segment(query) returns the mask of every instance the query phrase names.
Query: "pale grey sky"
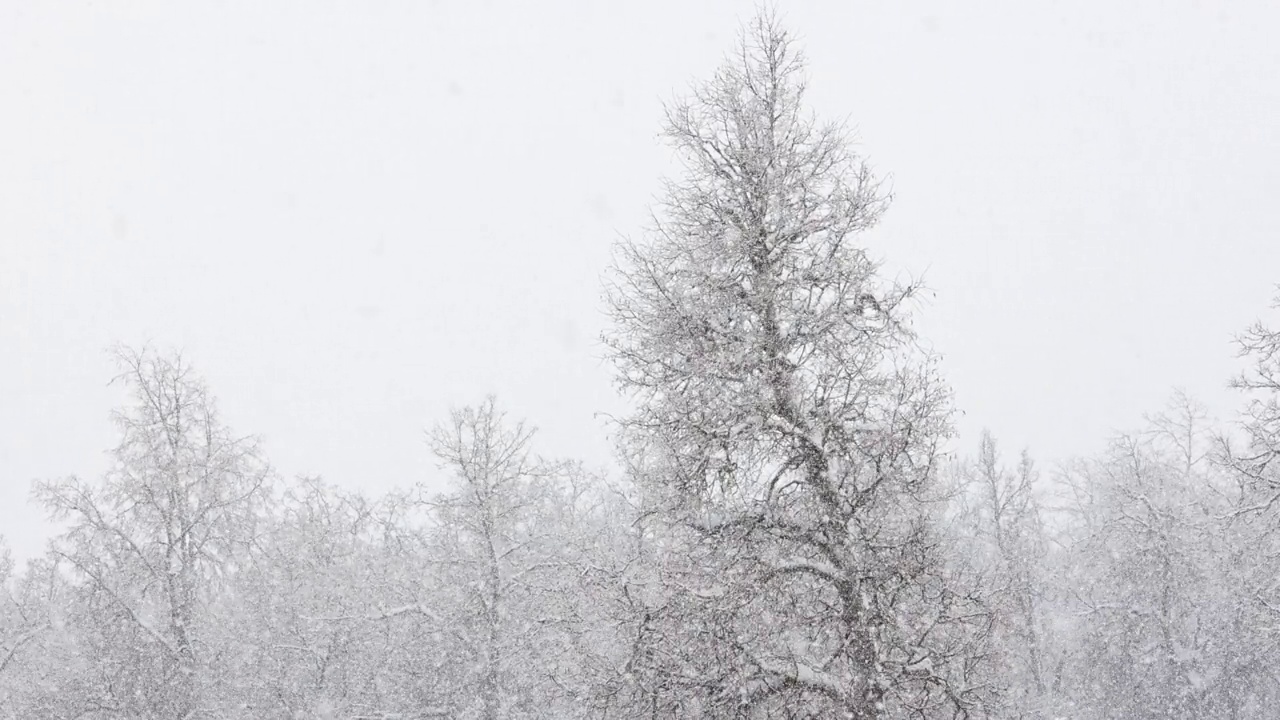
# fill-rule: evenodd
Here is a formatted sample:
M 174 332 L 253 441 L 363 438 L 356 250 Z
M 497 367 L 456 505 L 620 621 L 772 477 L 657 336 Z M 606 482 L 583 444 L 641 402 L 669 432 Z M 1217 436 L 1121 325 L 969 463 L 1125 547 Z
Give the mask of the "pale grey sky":
M 601 412 L 619 409 L 596 338 L 602 327 L 598 280 L 616 236 L 638 231 L 671 157 L 657 139 L 663 100 L 713 71 L 753 2 L 488 2 L 0 3 L 0 529 L 20 557 L 38 553 L 49 528 L 26 499 L 32 478 L 100 474 L 115 436 L 107 414 L 120 397 L 105 348 L 116 342 L 183 348 L 211 385 L 234 429 L 261 434 L 276 468 L 375 491 L 437 476 L 421 434 L 454 404 L 478 401 L 488 392 L 541 428 L 541 449 L 603 465 L 611 457 Z M 917 319 L 955 388 L 964 442 L 988 425 L 1011 452 L 1027 444 L 1045 463 L 1099 448 L 1111 430 L 1133 426 L 1180 384 L 1225 415 L 1236 401 L 1223 385 L 1236 368 L 1230 335 L 1262 315 L 1280 275 L 1280 135 L 1280 45 L 1273 41 L 1280 13 L 1267 2 L 853 2 L 780 2 L 811 59 L 811 106 L 824 117 L 846 117 L 858 128 L 861 150 L 892 182 L 896 198 L 884 224 L 866 239 L 892 273 L 924 275 L 936 294 Z

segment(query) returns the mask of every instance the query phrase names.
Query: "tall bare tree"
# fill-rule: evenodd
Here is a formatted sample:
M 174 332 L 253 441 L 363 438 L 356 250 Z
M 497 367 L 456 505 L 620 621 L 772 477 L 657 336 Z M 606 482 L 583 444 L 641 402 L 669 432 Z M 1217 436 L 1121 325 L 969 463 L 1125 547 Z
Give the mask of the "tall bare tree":
M 883 281 L 856 237 L 877 223 L 887 199 L 839 125 L 819 123 L 804 110 L 804 61 L 791 36 L 766 14 L 747 25 L 734 53 L 712 79 L 668 107 L 665 135 L 684 163 L 684 177 L 670 182 L 644 240 L 622 242 L 607 293 L 614 325 L 607 337 L 619 383 L 637 403 L 624 425 L 656 518 L 667 521 L 669 595 L 651 608 L 639 646 L 648 663 L 650 714 L 718 716 L 875 718 L 975 710 L 984 680 L 976 675 L 969 640 L 985 621 L 968 597 L 949 584 L 931 527 L 938 444 L 949 433 L 949 396 L 907 325 L 906 305 L 916 288 Z
M 1246 494 L 1258 500 L 1247 512 L 1258 512 L 1271 509 L 1280 499 L 1280 421 L 1280 331 L 1259 320 L 1236 338 L 1240 355 L 1251 361 L 1251 365 L 1231 381 L 1233 387 L 1243 392 L 1247 399 L 1243 429 L 1246 435 L 1244 447 L 1235 447 L 1225 442 L 1221 443 L 1223 460 L 1237 472 L 1244 482 Z M 1280 309 L 1280 292 L 1273 302 L 1273 308 Z
M 267 492 L 271 474 L 255 439 L 234 435 L 219 419 L 213 398 L 180 356 L 123 350 L 117 355 L 132 402 L 113 416 L 122 436 L 112 455 L 114 464 L 98 484 L 74 479 L 36 483 L 34 495 L 56 518 L 70 521 L 69 529 L 54 542 L 53 552 L 79 581 L 70 617 L 98 679 L 83 705 L 110 717 L 148 717 L 187 720 L 208 709 L 201 688 L 209 679 L 200 676 L 216 632 L 204 622 L 206 608 L 252 534 L 257 518 L 257 504 Z
M 969 560 L 981 569 L 987 604 L 993 612 L 992 667 L 1002 679 L 1005 712 L 1019 716 L 1040 717 L 1051 703 L 1052 669 L 1047 653 L 1053 649 L 1048 635 L 1049 553 L 1049 546 L 1037 495 L 1037 471 L 1029 453 L 1024 450 L 1015 469 L 1004 467 L 995 438 L 985 429 L 980 438 L 977 457 L 955 464 L 958 497 L 954 506 L 958 510 L 960 529 L 956 539 Z
M 8 549 L 0 536 L 0 674 L 11 668 L 25 647 L 31 644 L 38 636 L 49 628 L 49 621 L 46 614 L 32 611 L 30 605 L 18 590 L 12 575 L 14 563 Z M 0 694 L 0 707 L 4 697 Z

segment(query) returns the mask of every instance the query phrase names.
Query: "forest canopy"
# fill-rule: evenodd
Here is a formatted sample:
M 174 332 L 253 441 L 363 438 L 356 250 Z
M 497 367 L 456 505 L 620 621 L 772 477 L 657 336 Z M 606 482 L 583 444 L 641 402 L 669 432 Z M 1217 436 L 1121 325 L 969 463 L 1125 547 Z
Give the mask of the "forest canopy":
M 281 478 L 258 438 L 226 425 L 212 390 L 180 351 L 121 348 L 114 355 L 128 399 L 112 416 L 117 434 L 105 474 L 35 481 L 31 501 L 63 528 L 44 554 L 20 567 L 0 552 L 0 717 L 101 719 L 718 718 L 1075 718 L 1271 718 L 1280 702 L 1276 522 L 1280 496 L 1280 332 L 1261 322 L 1239 336 L 1241 422 L 1217 425 L 1195 399 L 1178 392 L 1141 427 L 1109 439 L 1105 452 L 1045 470 L 1028 451 L 1008 457 L 990 432 L 968 454 L 948 452 L 956 408 L 940 363 L 911 328 L 917 287 L 887 278 L 862 240 L 889 208 L 888 194 L 839 123 L 825 122 L 806 105 L 806 63 L 797 40 L 773 15 L 765 12 L 746 24 L 717 72 L 668 106 L 661 132 L 680 164 L 652 209 L 652 222 L 618 243 L 602 296 L 611 327 L 602 339 L 630 412 L 616 419 L 616 464 L 605 470 L 539 452 L 535 429 L 490 397 L 452 411 L 422 437 L 451 483 L 438 493 L 419 483 L 377 496 L 340 489 L 318 477 Z

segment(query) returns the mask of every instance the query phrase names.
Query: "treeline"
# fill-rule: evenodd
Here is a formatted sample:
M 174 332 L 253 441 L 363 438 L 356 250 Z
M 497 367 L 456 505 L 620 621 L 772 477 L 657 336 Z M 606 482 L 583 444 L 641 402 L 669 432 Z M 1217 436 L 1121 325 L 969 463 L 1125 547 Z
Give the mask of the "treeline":
M 665 135 L 684 164 L 640 238 L 621 242 L 606 289 L 611 328 L 604 339 L 633 412 L 617 421 L 617 468 L 603 472 L 537 453 L 533 429 L 505 415 L 493 399 L 456 411 L 426 435 L 452 482 L 442 493 L 414 486 L 378 498 L 341 490 L 315 478 L 278 478 L 258 441 L 225 426 L 209 391 L 180 354 L 121 350 L 117 360 L 131 399 L 113 415 L 120 434 L 110 469 L 101 478 L 38 481 L 32 500 L 64 527 L 44 555 L 20 569 L 0 562 L 0 718 L 55 719 L 724 718 L 1236 718 L 1269 719 L 1280 704 L 1280 582 L 1276 570 L 1280 435 L 1280 335 L 1259 324 L 1240 338 L 1252 369 L 1234 381 L 1247 400 L 1241 424 L 1215 428 L 1186 396 L 1101 454 L 1042 474 L 1027 453 L 1007 463 L 987 435 L 970 458 L 950 457 L 952 400 L 937 365 L 911 331 L 909 309 L 919 288 L 887 282 L 857 240 L 884 212 L 887 198 L 838 125 L 821 123 L 805 111 L 803 61 L 788 34 L 767 14 L 745 27 L 739 46 L 716 75 L 668 108 Z
M 372 499 L 306 477 L 286 484 L 273 475 L 257 443 L 222 426 L 211 396 L 180 357 L 122 354 L 133 402 L 116 416 L 122 434 L 111 471 L 96 484 L 73 479 L 37 483 L 35 497 L 69 529 L 13 583 L 3 613 L 7 662 L 0 684 L 6 716 L 32 718 L 574 717 L 597 689 L 613 681 L 626 648 L 628 612 L 621 579 L 634 546 L 626 497 L 573 463 L 545 460 L 532 455 L 529 430 L 506 420 L 492 403 L 458 412 L 431 434 L 432 447 L 456 478 L 453 491 L 431 497 L 419 489 Z

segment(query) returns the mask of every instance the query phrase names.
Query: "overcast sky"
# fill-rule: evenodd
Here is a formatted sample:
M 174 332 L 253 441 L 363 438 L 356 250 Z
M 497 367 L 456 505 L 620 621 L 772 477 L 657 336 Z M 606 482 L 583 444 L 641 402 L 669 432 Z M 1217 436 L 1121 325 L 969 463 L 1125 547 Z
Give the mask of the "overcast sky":
M 540 449 L 606 466 L 611 450 L 602 413 L 620 409 L 597 338 L 603 327 L 598 281 L 616 237 L 638 231 L 672 157 L 658 139 L 662 101 L 712 72 L 755 5 L 743 2 L 488 2 L 2 3 L 0 11 L 0 531 L 21 558 L 39 553 L 50 527 L 26 500 L 32 478 L 100 475 L 115 436 L 107 414 L 121 398 L 105 348 L 119 342 L 181 348 L 207 379 L 233 429 L 259 435 L 283 475 L 312 474 L 373 492 L 439 476 L 423 442 L 423 428 L 490 392 L 540 428 Z M 896 201 L 867 242 L 892 275 L 923 276 L 934 293 L 916 320 L 954 386 L 963 443 L 990 426 L 1011 454 L 1025 444 L 1046 464 L 1099 449 L 1111 431 L 1134 427 L 1181 385 L 1227 417 L 1237 402 L 1224 383 L 1239 367 L 1229 338 L 1266 310 L 1280 271 L 1280 46 L 1273 2 L 898 2 L 781 2 L 810 59 L 812 107 L 858 128 L 859 150 L 891 181 Z

